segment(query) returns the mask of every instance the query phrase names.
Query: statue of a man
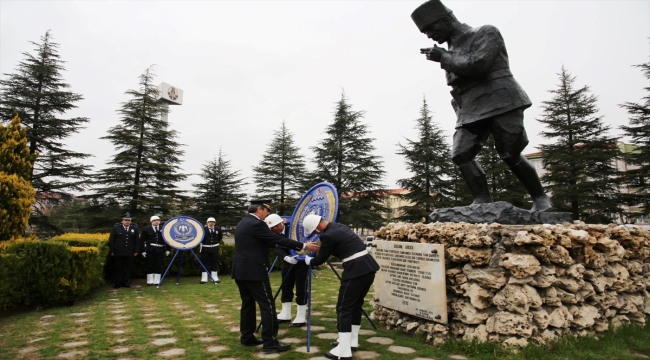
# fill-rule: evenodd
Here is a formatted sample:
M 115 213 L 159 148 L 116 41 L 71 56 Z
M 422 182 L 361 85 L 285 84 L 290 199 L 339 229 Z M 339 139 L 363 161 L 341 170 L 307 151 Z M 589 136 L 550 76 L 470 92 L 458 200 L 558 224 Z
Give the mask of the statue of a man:
M 452 87 L 452 105 L 457 115 L 456 131 L 453 137 L 452 159 L 459 169 L 474 198 L 473 205 L 492 202 L 485 173 L 475 158 L 489 135 L 493 135 L 496 149 L 500 157 L 526 188 L 534 202 L 531 211 L 552 211 L 552 205 L 550 199 L 545 193 L 535 169 L 532 165 L 521 153 L 528 143 L 527 135 L 523 124 L 524 110 L 532 105 L 526 93 L 514 78 L 509 68 L 508 56 L 503 38 L 496 27 L 489 25 L 474 28 L 458 21 L 451 11 L 438 0 L 430 0 L 418 7 L 411 16 L 420 31 L 439 44 L 447 42 L 449 50 L 436 46 L 420 50 L 428 59 L 439 63 L 446 73 L 447 84 Z

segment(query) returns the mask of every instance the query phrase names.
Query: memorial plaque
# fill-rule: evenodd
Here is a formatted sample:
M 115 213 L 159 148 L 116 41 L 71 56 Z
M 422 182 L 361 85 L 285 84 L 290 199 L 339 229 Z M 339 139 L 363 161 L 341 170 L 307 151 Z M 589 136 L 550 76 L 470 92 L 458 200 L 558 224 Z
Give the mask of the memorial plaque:
M 375 278 L 374 286 L 375 294 L 381 306 L 428 320 L 445 324 L 447 323 L 447 309 L 444 249 L 443 244 L 435 244 L 374 240 L 372 254 L 381 267 Z

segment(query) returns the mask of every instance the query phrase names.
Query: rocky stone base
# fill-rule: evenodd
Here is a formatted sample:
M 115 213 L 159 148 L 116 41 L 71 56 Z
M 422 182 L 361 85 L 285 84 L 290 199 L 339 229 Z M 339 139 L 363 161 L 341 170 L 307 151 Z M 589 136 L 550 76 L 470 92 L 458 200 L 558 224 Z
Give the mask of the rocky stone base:
M 539 224 L 560 224 L 572 221 L 570 213 L 556 212 L 533 212 L 518 208 L 507 202 L 502 201 L 485 204 L 474 204 L 466 206 L 450 208 L 443 208 L 434 210 L 429 216 L 431 222 L 462 222 L 475 224 L 486 223 L 496 223 L 512 225 Z
M 401 329 L 407 333 L 426 333 L 428 341 L 436 345 L 442 344 L 449 336 L 471 341 L 500 343 L 505 346 L 522 347 L 530 342 L 544 343 L 566 335 L 579 336 L 594 334 L 629 323 L 644 326 L 650 311 L 650 232 L 639 228 L 630 228 L 614 224 L 604 225 L 590 225 L 578 222 L 555 225 L 521 225 L 445 223 L 390 223 L 375 233 L 376 238 L 384 240 L 443 244 L 445 248 L 446 294 L 448 302 L 449 324 L 445 326 L 382 307 L 378 302 L 372 301 L 374 310 L 371 316 L 382 326 L 389 329 Z M 382 291 L 379 285 L 375 283 L 375 292 Z

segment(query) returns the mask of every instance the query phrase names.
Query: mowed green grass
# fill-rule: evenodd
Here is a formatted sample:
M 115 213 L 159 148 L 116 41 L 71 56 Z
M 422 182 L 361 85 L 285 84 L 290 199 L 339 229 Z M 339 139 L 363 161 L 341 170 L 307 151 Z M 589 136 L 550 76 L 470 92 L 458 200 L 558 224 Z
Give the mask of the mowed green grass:
M 235 282 L 226 275 L 220 277 L 221 283 L 217 285 L 208 284 L 200 285 L 198 277 L 181 278 L 179 286 L 175 284 L 175 277 L 168 277 L 160 289 L 144 286 L 144 280 L 137 280 L 133 283 L 143 287 L 114 290 L 108 286 L 95 292 L 90 298 L 70 307 L 51 308 L 43 311 L 14 314 L 0 319 L 0 359 L 48 359 L 79 350 L 76 358 L 93 359 L 160 359 L 160 353 L 172 349 L 184 349 L 183 355 L 167 357 L 190 359 L 257 359 L 262 347 L 244 347 L 239 345 L 239 294 Z M 515 354 L 495 344 L 479 344 L 451 341 L 437 349 L 424 343 L 424 335 L 408 336 L 399 331 L 377 330 L 374 334 L 360 335 L 360 350 L 377 352 L 379 359 L 403 360 L 416 358 L 449 359 L 451 355 L 463 355 L 473 359 L 640 359 L 639 354 L 650 354 L 650 329 L 631 326 L 618 331 L 599 335 L 600 338 L 564 339 L 546 346 L 530 346 Z M 312 325 L 324 329 L 311 332 L 311 353 L 298 352 L 297 348 L 306 346 L 306 328 L 289 328 L 287 323 L 281 324 L 279 339 L 299 339 L 290 350 L 281 354 L 278 359 L 309 359 L 320 356 L 331 348 L 331 340 L 318 338 L 318 334 L 337 332 L 334 307 L 338 290 L 338 280 L 328 267 L 317 271 L 319 277 L 313 279 Z M 390 351 L 390 346 L 367 342 L 371 337 L 386 337 L 393 340 L 393 346 L 407 347 L 416 351 L 409 354 L 401 354 Z M 281 281 L 279 271 L 270 275 L 274 294 Z M 154 339 L 176 339 L 172 344 L 156 345 Z M 368 322 L 363 319 L 362 330 L 373 330 Z M 370 315 L 371 309 L 366 300 L 365 310 Z M 159 333 L 173 331 L 167 336 Z

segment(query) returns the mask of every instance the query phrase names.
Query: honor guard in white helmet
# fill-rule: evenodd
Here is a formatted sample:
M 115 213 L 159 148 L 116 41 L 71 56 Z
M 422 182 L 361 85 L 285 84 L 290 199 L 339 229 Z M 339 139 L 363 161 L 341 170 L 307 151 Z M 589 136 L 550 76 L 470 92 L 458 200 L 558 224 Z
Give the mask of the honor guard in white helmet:
M 364 243 L 348 226 L 323 219 L 320 215 L 310 214 L 303 219 L 303 227 L 307 235 L 316 232 L 320 233 L 321 249 L 315 257 L 305 257 L 305 264 L 315 266 L 325 263 L 331 255 L 338 257 L 343 261 L 343 274 L 341 280 L 337 305 L 337 326 L 339 334 L 338 340 L 332 343 L 334 348 L 325 353 L 325 357 L 332 359 L 352 359 L 352 351 L 359 347 L 358 338 L 361 322 L 363 302 L 374 280 L 375 274 L 380 268 L 377 262 L 368 252 Z
M 142 246 L 142 256 L 146 258 L 147 266 L 147 285 L 158 285 L 161 279 L 161 275 L 163 271 L 163 262 L 164 256 L 169 255 L 171 247 L 165 243 L 162 237 L 162 232 L 160 224 L 160 217 L 156 215 L 150 216 L 150 226 L 144 227 L 140 236 L 140 242 Z

